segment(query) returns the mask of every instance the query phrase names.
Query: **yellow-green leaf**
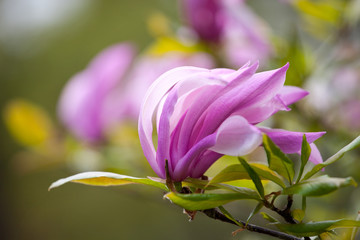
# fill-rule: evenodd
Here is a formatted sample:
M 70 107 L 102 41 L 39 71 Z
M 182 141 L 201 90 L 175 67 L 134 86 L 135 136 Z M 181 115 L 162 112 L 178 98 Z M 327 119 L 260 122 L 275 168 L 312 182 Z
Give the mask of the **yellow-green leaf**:
M 345 153 L 354 149 L 360 146 L 360 136 L 359 136 L 350 143 L 344 147 L 335 154 L 322 163 L 316 165 L 305 175 L 303 179 L 308 179 L 325 167 L 335 162 L 343 157 Z
M 301 163 L 299 172 L 298 177 L 296 182 L 299 182 L 303 173 L 305 166 L 307 163 L 309 159 L 311 152 L 311 148 L 308 142 L 307 141 L 306 136 L 304 133 L 303 138 L 301 150 Z
M 267 157 L 269 166 L 269 168 L 273 170 L 286 179 L 287 179 L 290 184 L 291 184 L 295 174 L 293 162 L 282 152 L 268 136 L 264 134 L 263 137 L 263 142 L 264 148 L 266 152 Z
M 293 218 L 299 222 L 301 222 L 303 219 L 305 215 L 305 212 L 301 209 L 294 209 L 292 212 L 292 214 Z
M 250 195 L 242 193 L 225 193 L 219 194 L 215 193 L 205 194 L 195 194 L 197 193 L 189 194 L 183 194 L 172 192 L 165 194 L 164 198 L 168 199 L 175 204 L 178 205 L 187 210 L 193 211 L 198 210 L 202 210 L 214 208 L 225 204 L 234 201 L 244 199 L 251 199 L 258 200 L 258 198 L 254 197 L 252 194 Z
M 85 173 L 80 173 L 57 181 L 52 184 L 49 188 L 49 190 L 60 186 L 66 183 L 71 182 L 80 183 L 88 185 L 99 186 L 117 186 L 136 183 L 137 184 L 142 184 L 156 187 L 161 189 L 165 191 L 170 191 L 165 184 L 148 178 L 139 178 L 107 172 L 83 172 Z
M 241 164 L 242 164 L 244 168 L 247 172 L 254 183 L 258 192 L 262 199 L 264 199 L 265 191 L 264 193 L 264 188 L 262 184 L 261 180 L 259 176 L 256 172 L 244 159 L 239 157 L 239 160 Z
M 268 214 L 264 212 L 259 213 L 261 214 L 263 218 L 271 223 L 279 223 L 279 221 L 273 217 Z
M 341 219 L 339 220 L 332 220 L 326 221 L 314 222 L 295 224 L 276 224 L 277 227 L 282 231 L 284 231 L 290 234 L 301 237 L 308 236 L 313 236 L 318 235 L 324 232 L 329 231 L 336 228 L 347 228 L 360 227 L 360 221 Z
M 251 179 L 249 175 L 245 169 L 241 164 L 235 164 L 227 167 L 214 177 L 209 183 L 210 184 L 226 182 L 237 180 L 247 179 Z M 249 164 L 255 172 L 259 175 L 261 179 L 266 179 L 271 181 L 277 184 L 283 188 L 285 188 L 286 187 L 284 183 L 277 173 L 276 173 L 266 166 L 262 164 L 250 163 Z
M 249 222 L 253 216 L 259 212 L 263 206 L 263 202 L 259 202 L 257 205 L 250 214 L 247 219 L 246 223 L 250 223 Z
M 355 186 L 357 185 L 353 178 L 350 177 L 346 178 L 331 178 L 327 176 L 322 176 L 318 178 L 309 179 L 296 184 L 290 186 L 282 191 L 282 194 L 286 195 L 297 194 L 304 196 L 319 196 L 327 194 L 332 192 L 342 187 L 350 186 L 351 185 Z

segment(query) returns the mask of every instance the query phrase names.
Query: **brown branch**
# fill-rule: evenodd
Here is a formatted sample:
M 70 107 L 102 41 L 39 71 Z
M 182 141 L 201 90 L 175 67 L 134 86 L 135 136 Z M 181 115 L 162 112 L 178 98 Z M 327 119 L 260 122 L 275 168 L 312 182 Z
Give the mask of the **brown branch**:
M 238 220 L 235 220 L 243 226 L 243 228 L 249 231 L 255 232 L 268 235 L 279 238 L 279 239 L 292 240 L 300 240 L 303 238 L 299 238 L 282 232 L 265 228 L 255 225 L 251 224 L 247 224 L 246 222 Z M 203 210 L 200 212 L 202 212 L 209 217 L 218 220 L 238 226 L 237 224 L 228 218 L 223 214 L 216 209 L 214 208 L 212 209 Z
M 264 206 L 277 213 L 284 218 L 285 221 L 291 224 L 295 224 L 297 223 L 294 219 L 291 214 L 291 207 L 293 203 L 293 200 L 292 195 L 288 195 L 288 200 L 286 208 L 282 210 L 274 206 L 273 202 L 271 202 L 271 203 L 266 200 L 263 201 Z

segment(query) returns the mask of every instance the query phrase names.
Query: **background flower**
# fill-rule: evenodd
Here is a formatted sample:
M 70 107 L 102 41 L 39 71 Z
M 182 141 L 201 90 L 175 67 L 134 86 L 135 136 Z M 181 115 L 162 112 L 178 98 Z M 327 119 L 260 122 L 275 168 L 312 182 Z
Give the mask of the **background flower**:
M 185 20 L 201 41 L 210 44 L 210 48 L 216 48 L 215 52 L 220 55 L 222 61 L 231 66 L 236 67 L 244 64 L 248 61 L 254 61 L 259 60 L 264 64 L 273 52 L 270 40 L 270 30 L 266 23 L 261 19 L 246 5 L 244 0 L 225 0 L 221 1 L 213 0 L 183 0 L 182 2 L 185 18 Z
M 67 84 L 64 89 L 59 102 L 59 115 L 64 124 L 80 139 L 90 142 L 94 142 L 104 140 L 109 129 L 119 124 L 124 120 L 136 122 L 140 108 L 141 101 L 148 87 L 154 80 L 164 72 L 178 66 L 188 65 L 208 67 L 213 66 L 213 61 L 209 55 L 201 52 L 188 53 L 179 51 L 168 52 L 160 55 L 147 54 L 141 55 L 135 59 L 135 54 L 134 49 L 129 43 L 123 43 L 108 47 L 96 56 L 85 70 L 75 75 Z

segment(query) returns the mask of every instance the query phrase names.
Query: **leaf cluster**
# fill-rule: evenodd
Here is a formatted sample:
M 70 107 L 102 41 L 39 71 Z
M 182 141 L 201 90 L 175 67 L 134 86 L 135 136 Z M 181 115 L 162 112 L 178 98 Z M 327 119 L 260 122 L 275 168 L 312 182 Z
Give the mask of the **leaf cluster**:
M 73 182 L 98 186 L 116 186 L 128 184 L 141 184 L 156 187 L 166 192 L 164 198 L 185 209 L 189 216 L 193 219 L 197 211 L 209 212 L 217 208 L 220 210 L 219 214 L 240 227 L 253 231 L 253 225 L 250 229 L 247 226 L 253 216 L 261 211 L 261 209 L 266 208 L 276 213 L 281 221 L 265 212 L 260 214 L 280 231 L 298 237 L 320 236 L 332 233 L 333 229 L 340 228 L 360 228 L 360 221 L 343 219 L 327 220 L 316 222 L 304 222 L 306 207 L 306 198 L 325 195 L 338 190 L 344 187 L 357 185 L 352 177 L 342 178 L 336 178 L 318 174 L 323 168 L 341 159 L 344 154 L 360 145 L 360 136 L 322 163 L 312 166 L 309 170 L 305 171 L 312 150 L 304 134 L 303 139 L 299 166 L 296 170 L 293 161 L 276 146 L 268 136 L 264 135 L 263 144 L 267 157 L 267 165 L 247 162 L 244 158 L 239 157 L 239 163 L 228 166 L 211 179 L 194 179 L 188 178 L 181 182 L 173 183 L 169 176 L 166 180 L 155 178 L 140 178 L 105 172 L 90 172 L 82 173 L 54 182 L 49 189 L 57 187 L 69 182 Z M 222 206 L 230 202 L 246 199 L 258 202 L 245 223 L 237 220 Z M 254 189 L 236 186 L 233 183 L 239 180 L 251 180 L 255 187 Z M 287 196 L 287 204 L 281 208 L 275 205 L 276 198 L 282 195 Z M 302 197 L 302 209 L 292 209 L 295 194 Z M 275 186 L 277 190 L 273 191 Z

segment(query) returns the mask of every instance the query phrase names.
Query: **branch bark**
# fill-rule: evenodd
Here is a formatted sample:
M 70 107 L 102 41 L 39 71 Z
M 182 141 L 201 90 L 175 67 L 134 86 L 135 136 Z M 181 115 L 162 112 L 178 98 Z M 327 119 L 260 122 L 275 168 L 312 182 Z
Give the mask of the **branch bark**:
M 235 220 L 239 223 L 243 225 L 243 228 L 250 231 L 268 235 L 279 238 L 279 239 L 292 240 L 300 240 L 303 238 L 300 238 L 281 232 L 274 230 L 261 227 L 256 225 L 250 224 L 246 224 L 246 222 L 239 220 Z M 223 214 L 219 211 L 217 209 L 213 208 L 213 209 L 202 210 L 201 212 L 202 212 L 209 217 L 218 220 L 238 226 L 236 223 L 229 219 Z

